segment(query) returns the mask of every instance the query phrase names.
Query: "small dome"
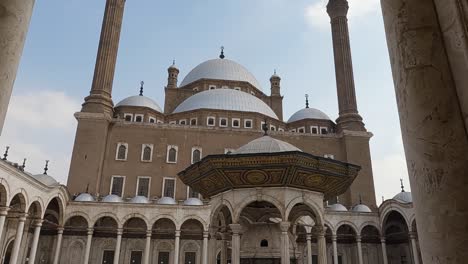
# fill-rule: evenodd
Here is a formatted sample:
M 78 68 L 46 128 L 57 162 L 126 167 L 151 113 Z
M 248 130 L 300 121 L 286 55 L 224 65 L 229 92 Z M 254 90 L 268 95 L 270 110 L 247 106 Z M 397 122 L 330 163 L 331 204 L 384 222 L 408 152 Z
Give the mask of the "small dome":
M 352 210 L 354 212 L 366 213 L 370 213 L 372 212 L 370 208 L 367 206 L 363 204 L 359 204 L 355 206 L 354 206 Z
M 184 201 L 184 205 L 189 206 L 199 206 L 203 205 L 203 203 L 200 199 L 196 198 L 190 198 Z
M 259 113 L 270 117 L 278 120 L 278 118 L 274 111 L 264 102 L 260 99 L 248 93 L 231 89 L 212 89 L 214 90 L 209 90 L 198 93 L 190 97 L 180 104 L 174 111 L 174 113 L 184 112 L 199 109 L 209 109 L 224 110 Z
M 135 95 L 137 96 L 133 96 L 126 98 L 118 103 L 117 103 L 115 107 L 128 106 L 142 107 L 146 107 L 156 111 L 162 113 L 162 109 L 161 108 L 156 102 L 149 98 L 145 96 Z
M 341 204 L 337 203 L 338 204 L 334 204 L 328 207 L 329 210 L 339 212 L 346 212 L 348 211 L 346 207 Z
M 111 194 L 106 196 L 102 199 L 102 202 L 113 203 L 119 203 L 123 202 L 122 198 L 121 197 L 116 195 Z
M 412 203 L 413 201 L 411 192 L 401 192 L 394 196 L 393 199 L 399 201 L 397 202 L 406 203 Z
M 79 202 L 94 202 L 95 200 L 95 199 L 91 194 L 87 193 L 82 193 L 78 195 L 74 200 L 74 201 Z
M 59 183 L 52 177 L 46 174 L 40 174 L 36 175 L 31 176 L 45 185 L 50 186 L 59 185 Z
M 164 197 L 160 198 L 157 202 L 157 204 L 164 205 L 175 205 L 177 204 L 175 200 L 171 197 Z
M 311 108 L 305 108 L 298 111 L 291 116 L 287 122 L 287 123 L 291 123 L 297 121 L 307 119 L 316 119 L 327 120 L 331 120 L 330 117 L 323 112 L 317 109 Z
M 273 138 L 269 136 L 264 136 L 254 140 L 250 142 L 231 153 L 232 154 L 241 154 L 264 153 L 275 153 L 280 152 L 299 151 L 303 152 L 298 148 L 289 143 Z
M 148 204 L 149 202 L 148 198 L 144 196 L 137 196 L 133 197 L 129 202 L 131 203 L 140 204 Z
M 246 68 L 234 61 L 226 59 L 212 59 L 214 60 L 209 60 L 202 63 L 197 66 L 185 77 L 180 86 L 182 87 L 199 80 L 204 79 L 224 80 L 231 81 L 241 81 L 249 83 L 261 91 L 261 86 L 253 74 L 249 72 Z

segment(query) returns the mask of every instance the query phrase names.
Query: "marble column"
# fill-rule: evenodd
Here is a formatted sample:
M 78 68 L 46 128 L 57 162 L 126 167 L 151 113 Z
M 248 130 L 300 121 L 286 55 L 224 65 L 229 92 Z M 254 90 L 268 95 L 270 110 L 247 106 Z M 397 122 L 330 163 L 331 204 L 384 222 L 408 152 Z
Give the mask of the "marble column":
M 146 235 L 146 242 L 145 246 L 144 255 L 143 264 L 150 264 L 150 258 L 151 244 L 152 230 L 147 230 Z
M 25 214 L 21 214 L 18 219 L 18 223 L 16 229 L 16 233 L 12 251 L 11 253 L 10 262 L 11 264 L 15 264 L 19 263 L 18 261 L 19 253 L 23 235 L 24 227 L 27 215 Z
M 358 264 L 363 264 L 362 246 L 361 240 L 361 236 L 359 235 L 358 235 L 356 237 L 356 243 L 358 259 Z
M 125 0 L 107 0 L 105 10 L 101 33 L 92 86 L 89 96 L 85 98 L 85 102 L 83 105 L 82 112 L 103 113 L 111 114 L 113 110 L 112 91 L 116 64 L 121 31 L 125 4 Z
M 208 264 L 216 264 L 217 252 L 217 237 L 216 239 L 217 232 L 217 228 L 210 228 L 209 234 L 209 238 L 208 257 Z
M 35 220 L 34 221 L 34 231 L 33 238 L 30 251 L 28 264 L 29 263 L 35 263 L 36 256 L 37 250 L 40 234 L 41 229 L 43 221 L 42 219 L 37 219 Z
M 338 263 L 338 258 L 337 241 L 337 235 L 332 235 L 333 254 L 333 258 L 334 264 L 338 264 L 339 262 Z
M 282 247 L 281 254 L 281 263 L 284 264 L 288 264 L 290 263 L 290 259 L 289 240 L 288 232 L 290 225 L 290 223 L 288 222 L 280 222 L 281 238 L 281 243 Z
M 2 0 L 0 3 L 0 135 L 2 132 L 3 126 L 16 76 L 31 18 L 35 0 Z
M 231 260 L 231 264 L 240 264 L 240 233 L 242 229 L 242 226 L 239 224 L 231 224 L 229 225 L 232 231 L 232 242 L 231 247 L 232 251 Z
M 329 0 L 327 7 L 327 11 L 331 19 L 332 34 L 335 63 L 335 69 L 338 97 L 339 113 L 339 117 L 337 120 L 338 130 L 344 130 L 365 131 L 364 125 L 358 111 L 355 92 L 355 85 L 354 81 L 352 60 L 350 44 L 347 14 L 349 8 L 347 0 Z
M 225 233 L 222 233 L 222 238 L 221 255 L 221 264 L 227 264 L 228 258 L 228 239 L 229 235 Z
M 312 253 L 311 238 L 312 236 L 309 232 L 306 236 L 307 250 L 307 264 L 312 264 Z
M 174 255 L 174 264 L 179 264 L 179 258 L 180 252 L 179 254 L 180 248 L 180 238 L 181 232 L 180 230 L 176 230 L 175 232 L 175 236 Z
M 7 215 L 8 215 L 9 207 L 0 207 L 0 241 L 2 241 L 2 239 L 3 231 Z
M 409 235 L 411 242 L 413 256 L 413 260 L 414 264 L 418 264 L 420 263 L 419 259 L 418 248 L 417 249 L 416 234 L 413 232 L 412 231 Z
M 202 260 L 202 264 L 208 264 L 208 242 L 209 232 L 205 231 L 203 234 L 203 245 Z
M 57 230 L 56 246 L 55 251 L 53 262 L 53 264 L 58 264 L 59 262 L 59 261 L 61 250 L 63 235 L 64 228 L 63 227 L 59 227 Z
M 314 226 L 314 231 L 317 237 L 318 251 L 318 264 L 327 264 L 327 259 L 326 240 L 325 236 L 326 228 L 324 227 L 316 226 L 315 228 Z
M 436 8 L 433 0 L 381 0 L 384 21 L 400 118 L 401 129 L 407 162 L 418 228 L 425 231 L 419 233 L 419 243 L 422 255 L 421 263 L 464 263 L 468 257 L 468 241 L 466 237 L 468 226 L 459 223 L 466 223 L 468 216 L 466 197 L 468 190 L 468 183 L 466 176 L 468 169 L 468 137 L 460 101 L 466 102 L 468 97 L 461 98 L 457 91 L 452 71 L 460 71 L 451 67 L 447 55 L 453 47 L 446 46 Z M 461 14 L 452 13 L 454 19 Z M 453 39 L 462 39 L 454 35 Z M 463 89 L 467 90 L 465 82 Z M 466 76 L 466 69 L 462 72 Z M 457 1 L 461 4 L 466 1 Z M 460 32 L 460 37 L 465 33 Z
M 85 253 L 84 260 L 84 264 L 88 264 L 89 262 L 91 248 L 93 236 L 94 230 L 93 228 L 88 228 L 87 231 L 87 239 Z
M 383 259 L 383 264 L 388 264 L 388 259 L 386 245 L 386 241 L 385 237 L 382 237 L 381 240 L 382 255 Z
M 122 228 L 118 228 L 117 230 L 117 234 L 115 250 L 113 264 L 119 264 L 120 255 L 122 238 L 123 233 L 123 229 Z

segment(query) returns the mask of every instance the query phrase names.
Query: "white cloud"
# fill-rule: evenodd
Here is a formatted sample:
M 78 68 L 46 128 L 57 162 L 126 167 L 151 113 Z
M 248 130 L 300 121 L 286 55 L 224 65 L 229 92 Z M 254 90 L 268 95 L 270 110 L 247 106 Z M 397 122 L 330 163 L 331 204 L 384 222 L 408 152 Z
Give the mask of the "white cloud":
M 73 114 L 80 109 L 80 104 L 78 100 L 69 96 L 62 92 L 47 90 L 43 90 L 38 92 L 32 92 L 13 96 L 10 103 L 5 125 L 0 141 L 0 145 L 3 149 L 7 145 L 11 147 L 8 158 L 11 161 L 22 163 L 23 158 L 27 158 L 26 170 L 34 174 L 42 173 L 45 161 L 50 159 L 50 168 L 49 173 L 55 177 L 60 183 L 65 183 L 67 179 L 72 147 L 76 124 Z
M 330 20 L 328 15 L 326 11 L 327 0 L 316 0 L 316 2 L 311 4 L 306 7 L 305 13 L 305 17 L 308 24 L 314 28 L 323 30 L 325 29 L 329 29 L 330 25 Z M 379 8 L 379 4 L 378 0 L 349 0 L 349 5 L 350 7 L 348 17 L 352 23 L 353 19 L 361 18 L 373 13 L 378 12 Z

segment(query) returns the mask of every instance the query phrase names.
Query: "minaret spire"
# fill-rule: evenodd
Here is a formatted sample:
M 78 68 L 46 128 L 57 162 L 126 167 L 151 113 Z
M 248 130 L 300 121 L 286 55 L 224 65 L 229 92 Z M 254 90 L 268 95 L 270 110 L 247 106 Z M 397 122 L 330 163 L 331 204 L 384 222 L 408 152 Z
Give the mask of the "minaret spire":
M 347 14 L 349 9 L 348 0 L 329 0 L 327 7 L 327 11 L 331 19 L 332 34 L 335 63 L 335 68 L 339 109 L 339 117 L 337 120 L 338 129 L 343 130 L 366 131 L 361 117 L 358 112 L 355 91 L 355 87 L 351 54 L 349 34 Z
M 113 110 L 112 91 L 119 43 L 125 3 L 126 0 L 107 0 L 105 10 L 101 33 L 92 86 L 89 96 L 85 98 L 85 102 L 83 105 L 82 112 L 104 113 L 111 114 Z
M 141 81 L 140 83 L 141 87 L 140 85 L 140 91 L 139 96 L 143 96 L 144 86 L 144 81 Z
M 307 94 L 305 94 L 306 102 L 306 108 L 309 108 L 309 99 L 308 101 L 309 95 Z
M 401 192 L 405 192 L 403 180 L 404 179 L 400 179 L 401 187 Z
M 225 57 L 224 52 L 224 48 L 225 50 L 224 46 L 221 46 L 221 53 L 219 57 L 221 58 L 219 59 L 224 59 Z

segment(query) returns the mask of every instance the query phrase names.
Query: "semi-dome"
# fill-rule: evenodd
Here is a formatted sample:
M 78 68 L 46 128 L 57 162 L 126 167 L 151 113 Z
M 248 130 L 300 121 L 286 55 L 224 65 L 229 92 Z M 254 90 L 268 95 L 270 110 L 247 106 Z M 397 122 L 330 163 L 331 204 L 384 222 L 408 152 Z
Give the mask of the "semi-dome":
M 335 204 L 334 204 L 328 207 L 329 210 L 339 212 L 346 212 L 348 211 L 346 207 L 344 205 L 337 203 Z
M 38 174 L 31 176 L 34 178 L 45 185 L 50 186 L 59 185 L 59 184 L 54 178 L 49 175 L 45 174 Z
M 261 91 L 261 87 L 259 83 L 252 73 L 249 72 L 246 68 L 234 61 L 226 59 L 212 59 L 214 60 L 209 60 L 202 63 L 197 66 L 185 77 L 180 85 L 182 87 L 199 80 L 204 79 L 226 80 L 231 81 L 241 81 L 249 83 Z
M 298 151 L 302 151 L 296 147 L 289 143 L 273 138 L 269 136 L 264 136 L 254 140 L 234 151 L 230 154 L 242 154 L 265 153 L 276 153 L 281 152 Z
M 115 107 L 125 106 L 146 107 L 156 111 L 162 113 L 162 110 L 160 106 L 153 100 L 145 96 L 141 95 L 137 95 L 135 96 L 131 96 L 124 99 L 118 103 L 117 103 Z
M 102 200 L 102 202 L 113 203 L 119 203 L 123 202 L 122 198 L 120 196 L 112 194 L 105 196 Z
M 370 213 L 372 212 L 370 208 L 367 206 L 363 204 L 359 204 L 355 206 L 354 206 L 352 210 L 353 212 L 366 213 Z
M 177 204 L 175 200 L 171 197 L 160 197 L 162 198 L 158 199 L 157 204 L 164 205 L 175 205 Z
M 274 112 L 267 104 L 260 99 L 248 93 L 231 89 L 215 89 L 213 90 L 209 90 L 198 93 L 190 97 L 180 104 L 174 111 L 174 113 L 184 112 L 199 109 L 210 109 L 223 110 L 238 111 L 259 113 L 273 118 L 278 119 L 277 115 Z
M 393 197 L 393 199 L 398 201 L 402 203 L 412 203 L 413 201 L 411 192 L 406 192 L 404 191 L 397 194 L 397 195 Z
M 306 119 L 314 119 L 331 120 L 330 117 L 323 112 L 317 109 L 313 108 L 305 108 L 300 110 L 295 113 L 289 118 L 288 123 L 290 123 L 301 120 Z
M 184 205 L 189 206 L 199 206 L 203 205 L 203 203 L 200 199 L 196 198 L 190 198 L 184 201 Z
M 82 193 L 78 195 L 74 200 L 74 201 L 79 202 L 94 202 L 95 200 L 95 199 L 91 194 L 87 193 Z
M 144 196 L 137 196 L 133 197 L 129 202 L 131 203 L 140 204 L 148 204 L 149 202 L 148 198 Z

